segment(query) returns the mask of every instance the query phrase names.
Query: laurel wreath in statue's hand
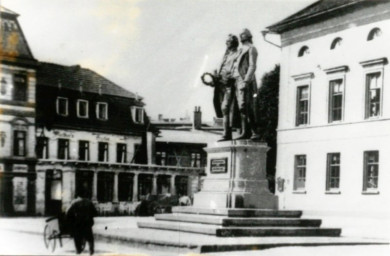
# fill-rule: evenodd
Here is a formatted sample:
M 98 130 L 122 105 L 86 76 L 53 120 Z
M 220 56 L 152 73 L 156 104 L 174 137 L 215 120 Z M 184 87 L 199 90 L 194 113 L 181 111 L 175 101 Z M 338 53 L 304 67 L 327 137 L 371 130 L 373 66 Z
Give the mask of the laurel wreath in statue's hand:
M 210 86 L 214 86 L 215 77 L 210 73 L 206 72 L 207 73 L 204 73 L 201 77 L 202 82 L 206 85 Z

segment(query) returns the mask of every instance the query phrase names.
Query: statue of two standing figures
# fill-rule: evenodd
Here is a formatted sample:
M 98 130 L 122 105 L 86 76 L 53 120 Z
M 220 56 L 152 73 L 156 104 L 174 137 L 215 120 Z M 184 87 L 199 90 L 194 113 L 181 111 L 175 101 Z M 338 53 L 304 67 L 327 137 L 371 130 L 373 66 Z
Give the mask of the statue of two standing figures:
M 203 83 L 214 87 L 214 97 L 213 102 L 217 117 L 223 118 L 223 122 L 224 132 L 222 138 L 218 141 L 232 140 L 232 128 L 240 128 L 240 133 L 234 140 L 245 140 L 250 139 L 256 141 L 261 139 L 258 132 L 257 123 L 258 117 L 257 108 L 257 87 L 255 75 L 256 63 L 258 54 L 256 49 L 253 45 L 251 32 L 245 28 L 239 35 L 242 46 L 238 49 L 239 43 L 238 39 L 235 35 L 229 34 L 226 43 L 227 48 L 220 66 L 213 74 L 207 73 L 203 74 L 202 79 Z

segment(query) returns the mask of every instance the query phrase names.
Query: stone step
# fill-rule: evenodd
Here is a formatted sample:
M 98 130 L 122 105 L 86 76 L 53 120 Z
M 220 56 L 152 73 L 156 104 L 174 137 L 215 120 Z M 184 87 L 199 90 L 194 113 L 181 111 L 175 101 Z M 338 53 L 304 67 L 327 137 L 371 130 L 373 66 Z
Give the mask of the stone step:
M 233 217 L 273 217 L 296 218 L 300 218 L 302 214 L 302 211 L 280 210 L 253 209 L 220 208 L 214 209 L 203 208 L 185 207 L 173 207 L 171 211 L 174 213 L 193 214 L 208 215 L 224 216 Z
M 341 232 L 341 229 L 320 228 L 314 227 L 225 227 L 212 225 L 200 224 L 191 224 L 178 222 L 164 221 L 155 221 L 153 222 L 138 222 L 138 227 L 141 228 L 156 229 L 203 234 L 216 236 L 219 237 L 233 237 L 254 236 L 258 237 L 273 236 L 324 236 L 331 237 L 340 236 Z
M 249 226 L 284 226 L 282 227 L 291 226 L 316 227 L 318 227 L 321 225 L 321 220 L 315 219 L 307 219 L 285 218 L 256 218 L 250 217 L 246 218 L 234 217 L 209 216 L 207 215 L 185 214 L 179 214 L 156 214 L 155 217 L 156 220 L 172 221 L 179 222 L 186 222 L 193 223 L 208 224 L 226 226 L 242 226 L 240 227 Z

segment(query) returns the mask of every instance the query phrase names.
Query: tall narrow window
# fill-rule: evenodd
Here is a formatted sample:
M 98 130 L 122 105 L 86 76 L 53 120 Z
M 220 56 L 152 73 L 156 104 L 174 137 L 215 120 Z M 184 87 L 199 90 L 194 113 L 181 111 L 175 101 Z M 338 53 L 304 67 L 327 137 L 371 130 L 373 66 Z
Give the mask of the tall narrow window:
M 96 106 L 96 113 L 97 119 L 102 120 L 107 120 L 108 118 L 108 103 L 98 102 Z
M 379 163 L 379 152 L 377 151 L 368 151 L 364 152 L 364 170 L 363 191 L 375 191 L 378 189 L 378 185 Z
M 295 157 L 295 161 L 294 180 L 294 190 L 297 191 L 303 191 L 305 190 L 306 176 L 306 155 L 296 155 Z
M 58 139 L 58 159 L 69 159 L 69 140 L 67 139 Z
M 48 143 L 49 141 L 47 137 L 38 137 L 37 140 L 37 157 L 41 159 L 48 159 L 49 157 Z
M 309 118 L 309 86 L 301 86 L 297 88 L 297 103 L 296 110 L 297 114 L 296 123 L 297 126 L 302 125 L 308 124 Z
M 340 184 L 340 153 L 329 153 L 327 156 L 327 171 L 326 186 L 326 190 L 329 191 L 335 190 L 339 190 Z
M 332 80 L 329 85 L 330 87 L 330 91 L 329 112 L 329 122 L 340 121 L 342 120 L 343 116 L 343 96 L 344 90 L 343 79 L 338 79 L 336 80 Z
M 26 75 L 16 74 L 18 75 L 14 75 L 14 84 L 13 95 L 13 99 L 19 101 L 27 101 L 27 77 Z
M 89 161 L 89 141 L 79 141 L 79 160 L 84 161 Z
M 382 79 L 381 72 L 377 72 L 375 73 L 371 73 L 366 75 L 366 118 L 375 117 L 380 116 L 381 111 L 381 105 L 382 83 Z
M 57 114 L 63 116 L 67 116 L 68 114 L 68 100 L 67 98 L 59 97 L 57 99 L 56 106 L 56 110 Z
M 25 156 L 26 154 L 26 132 L 24 131 L 14 131 L 14 156 Z
M 122 143 L 117 143 L 117 163 L 126 163 L 127 161 L 127 145 Z
M 131 109 L 132 118 L 135 123 L 143 124 L 144 122 L 144 112 L 143 108 L 135 106 L 132 106 Z
M 108 162 L 108 143 L 104 142 L 99 142 L 98 147 L 98 161 L 103 162 Z
M 84 100 L 78 100 L 77 103 L 77 116 L 80 118 L 88 118 L 89 115 L 88 114 L 89 112 L 88 101 Z

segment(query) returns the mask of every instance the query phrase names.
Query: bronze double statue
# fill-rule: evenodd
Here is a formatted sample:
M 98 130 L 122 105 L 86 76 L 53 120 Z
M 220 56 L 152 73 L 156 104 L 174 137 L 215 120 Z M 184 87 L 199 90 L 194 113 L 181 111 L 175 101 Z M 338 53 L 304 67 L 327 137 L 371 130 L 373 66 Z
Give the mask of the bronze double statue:
M 232 128 L 240 128 L 240 133 L 234 140 L 245 140 L 250 139 L 256 141 L 261 139 L 257 131 L 257 126 L 256 122 L 257 116 L 257 87 L 255 75 L 257 56 L 258 56 L 256 48 L 253 45 L 251 32 L 245 28 L 240 34 L 241 47 L 238 49 L 239 44 L 238 39 L 235 35 L 229 34 L 226 43 L 227 48 L 222 60 L 220 67 L 213 74 L 207 73 L 203 74 L 202 79 L 204 84 L 214 87 L 214 95 L 213 102 L 217 117 L 223 118 L 223 122 L 224 132 L 222 138 L 218 141 L 232 140 Z

